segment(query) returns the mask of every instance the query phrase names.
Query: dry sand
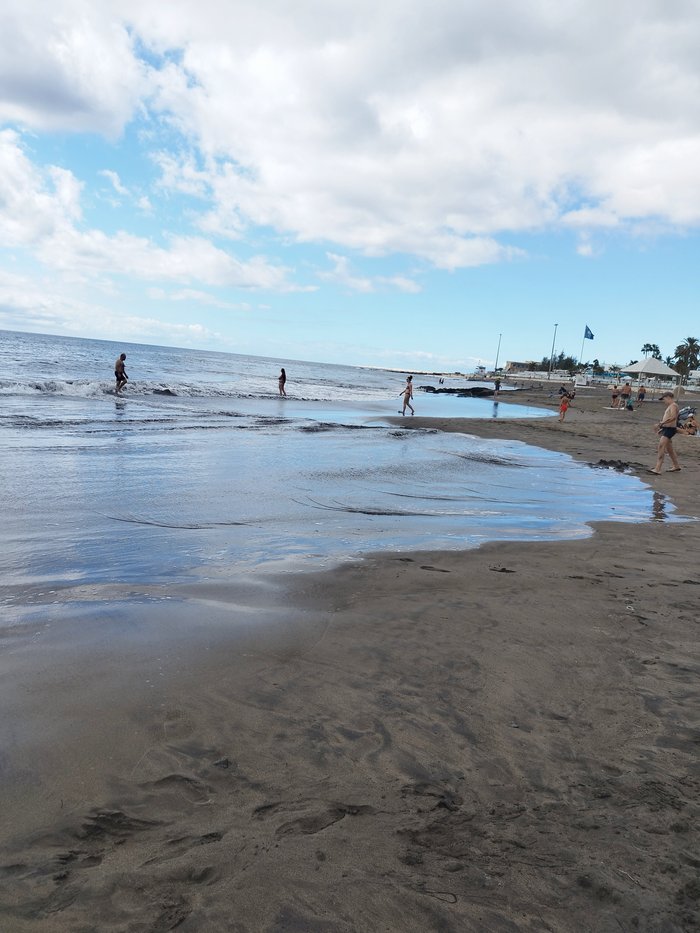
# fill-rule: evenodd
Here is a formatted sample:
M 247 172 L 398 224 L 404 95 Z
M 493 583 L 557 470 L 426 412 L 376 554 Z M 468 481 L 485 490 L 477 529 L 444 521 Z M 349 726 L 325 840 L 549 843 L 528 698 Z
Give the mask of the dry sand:
M 44 667 L 10 640 L 18 676 L 0 695 L 7 715 L 31 720 L 32 733 L 12 751 L 1 861 L 0 929 L 14 933 L 45 931 L 150 933 L 228 931 L 577 931 L 691 931 L 700 925 L 698 710 L 699 523 L 658 521 L 642 525 L 600 524 L 590 539 L 567 543 L 494 544 L 475 551 L 377 557 L 330 572 L 298 577 L 275 588 L 225 582 L 185 592 L 206 618 L 207 605 L 258 606 L 266 622 L 243 629 L 233 643 L 225 631 L 198 626 L 192 639 L 172 633 L 169 650 L 146 638 L 119 648 L 96 637 L 83 654 L 57 653 L 65 633 L 47 645 Z M 592 462 L 621 461 L 640 473 L 653 463 L 658 402 L 631 413 L 604 409 L 606 395 L 584 389 L 561 426 L 555 420 L 449 421 L 440 428 L 527 441 Z M 700 437 L 677 440 L 683 471 L 652 480 L 657 518 L 667 515 L 669 497 L 683 514 L 695 516 L 700 472 Z M 519 397 L 523 403 L 557 406 L 546 391 Z

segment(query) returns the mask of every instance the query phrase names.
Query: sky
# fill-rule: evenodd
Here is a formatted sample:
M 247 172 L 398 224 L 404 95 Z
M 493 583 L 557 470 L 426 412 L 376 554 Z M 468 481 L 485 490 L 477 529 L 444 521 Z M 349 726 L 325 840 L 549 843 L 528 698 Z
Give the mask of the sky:
M 556 336 L 555 351 L 618 365 L 640 358 L 643 343 L 658 343 L 664 357 L 688 336 L 700 337 L 700 3 L 690 0 L 303 0 L 4 0 L 0 9 L 0 328 L 332 362 L 444 371 L 548 357 Z M 595 339 L 582 342 L 586 325 Z

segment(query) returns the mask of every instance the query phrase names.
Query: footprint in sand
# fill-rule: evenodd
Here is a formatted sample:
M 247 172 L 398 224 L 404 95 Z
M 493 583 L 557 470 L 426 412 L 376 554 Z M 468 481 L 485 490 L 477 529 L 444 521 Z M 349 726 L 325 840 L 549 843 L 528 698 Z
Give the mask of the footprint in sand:
M 168 739 L 179 739 L 186 738 L 194 732 L 196 726 L 184 711 L 177 709 L 169 709 L 164 712 L 163 725 L 163 731 Z
M 375 812 L 371 806 L 359 806 L 339 804 L 324 811 L 295 819 L 280 825 L 274 834 L 278 837 L 289 835 L 308 835 L 317 833 L 347 816 L 353 816 L 371 814 Z

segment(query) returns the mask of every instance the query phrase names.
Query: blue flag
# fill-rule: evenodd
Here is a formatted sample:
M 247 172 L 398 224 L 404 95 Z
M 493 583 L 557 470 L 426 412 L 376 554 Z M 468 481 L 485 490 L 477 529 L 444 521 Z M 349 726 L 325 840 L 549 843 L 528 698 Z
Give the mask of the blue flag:
M 588 326 L 586 324 L 584 335 L 584 339 L 588 339 L 592 340 L 594 339 L 594 335 Z

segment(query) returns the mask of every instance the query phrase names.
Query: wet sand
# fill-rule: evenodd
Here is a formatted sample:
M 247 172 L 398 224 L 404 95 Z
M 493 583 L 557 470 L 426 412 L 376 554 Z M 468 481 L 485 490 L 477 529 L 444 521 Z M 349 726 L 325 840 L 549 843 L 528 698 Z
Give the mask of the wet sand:
M 700 614 L 699 523 L 664 521 L 670 499 L 682 514 L 695 516 L 700 478 L 700 438 L 677 438 L 682 473 L 651 477 L 658 520 L 644 525 L 599 524 L 592 538 L 569 543 L 496 544 L 461 553 L 421 553 L 373 558 L 336 570 L 263 585 L 229 581 L 182 589 L 203 620 L 212 605 L 259 614 L 264 624 L 242 624 L 234 641 L 224 627 L 176 625 L 165 650 L 154 631 L 120 647 L 98 633 L 82 653 L 65 649 L 62 633 L 44 633 L 42 662 L 9 632 L 2 649 L 14 652 L 14 678 L 0 687 L 6 722 L 31 723 L 3 770 L 7 792 L 0 867 L 0 928 L 15 931 L 198 931 L 589 931 L 689 931 L 700 924 L 698 618 Z M 582 389 L 565 421 L 435 421 L 430 426 L 534 444 L 642 473 L 654 460 L 659 403 L 646 403 L 638 412 L 610 411 L 604 393 Z M 558 407 L 546 389 L 503 402 Z

